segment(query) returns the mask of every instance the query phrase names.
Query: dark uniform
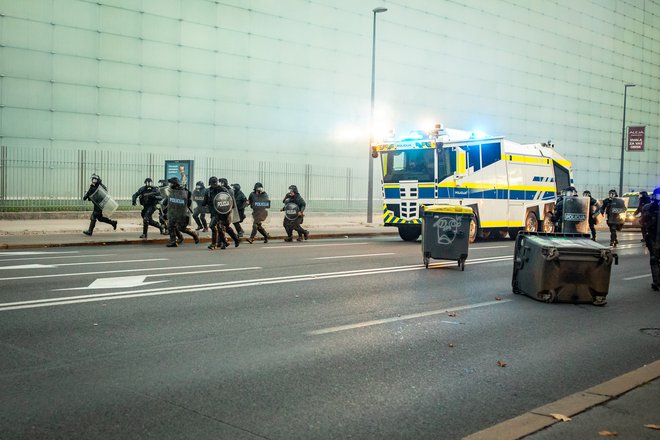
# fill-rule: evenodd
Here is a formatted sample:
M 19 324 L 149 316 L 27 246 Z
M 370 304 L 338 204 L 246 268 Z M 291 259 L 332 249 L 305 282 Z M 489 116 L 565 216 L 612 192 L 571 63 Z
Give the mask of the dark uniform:
M 187 214 L 192 203 L 191 192 L 187 189 L 181 186 L 178 178 L 173 177 L 168 180 L 170 184 L 170 195 L 163 201 L 165 209 L 168 211 L 168 227 L 170 240 L 166 247 L 176 247 L 183 242 L 182 232 L 187 234 L 193 237 L 195 244 L 199 243 L 199 238 L 195 231 L 189 228 L 189 224 L 190 218 Z M 180 205 L 183 205 L 183 215 L 176 215 L 174 211 L 177 204 L 177 210 L 181 210 Z M 185 194 L 181 201 L 176 197 L 177 193 Z
M 583 191 L 583 197 L 589 197 L 589 218 L 588 220 L 591 233 L 591 239 L 596 242 L 596 218 L 598 214 L 598 201 L 592 197 L 590 191 Z
M 239 239 L 231 228 L 230 224 L 231 220 L 236 220 L 237 216 L 233 216 L 235 203 L 233 196 L 233 191 L 229 187 L 222 184 L 227 182 L 226 179 L 219 179 L 214 176 L 209 179 L 209 187 L 207 188 L 204 205 L 208 206 L 211 217 L 210 227 L 212 234 L 212 241 L 208 248 L 214 251 L 218 246 L 224 250 L 228 245 L 225 235 L 225 231 L 231 236 L 237 248 L 239 244 Z M 221 193 L 227 193 L 225 197 L 229 206 L 228 212 L 221 213 L 216 205 L 215 200 Z
M 608 198 L 604 200 L 600 209 L 600 213 L 606 216 L 607 222 L 610 232 L 610 246 L 616 246 L 618 243 L 617 235 L 617 231 L 619 228 L 619 224 L 611 221 L 612 216 L 610 212 L 612 208 L 613 199 L 619 196 L 618 195 L 617 192 L 613 189 L 608 192 Z
M 116 221 L 104 216 L 102 212 L 102 208 L 94 202 L 94 208 L 90 218 L 90 224 L 88 230 L 82 231 L 86 235 L 91 236 L 95 227 L 97 221 L 98 221 L 112 225 L 114 231 L 117 227 L 117 221 Z M 91 178 L 91 183 L 89 189 L 83 197 L 83 200 L 90 200 L 90 196 L 94 194 L 100 186 L 107 192 L 107 187 L 102 183 L 101 178 L 94 173 Z
M 239 218 L 235 196 L 233 188 L 229 184 L 227 178 L 220 178 L 219 183 L 222 190 L 228 193 L 232 200 L 232 206 L 230 212 L 226 214 L 219 213 L 220 221 L 224 232 L 226 232 L 233 240 L 235 247 L 238 247 L 240 243 L 240 239 L 232 227 L 232 224 L 239 223 Z M 229 246 L 223 233 L 222 237 L 225 241 L 225 245 Z
M 206 189 L 202 181 L 198 181 L 195 188 L 192 193 L 192 198 L 195 203 L 195 206 L 193 212 L 193 218 L 197 225 L 196 231 L 202 230 L 207 233 L 208 227 L 205 214 L 208 212 L 208 208 L 203 204 L 205 197 Z
M 555 232 L 562 232 L 562 225 L 564 202 L 564 197 L 570 197 L 577 196 L 577 192 L 575 188 L 571 186 L 563 190 L 556 200 L 554 212 L 552 218 L 555 225 Z
M 158 189 L 160 193 L 160 198 L 156 206 L 158 213 L 158 217 L 159 223 L 164 232 L 163 231 L 163 235 L 168 235 L 167 220 L 163 207 L 163 201 L 166 197 L 169 190 L 169 186 L 166 180 L 158 180 L 159 185 Z
M 135 206 L 138 199 L 140 203 L 143 207 L 141 211 L 141 215 L 143 222 L 143 234 L 139 237 L 145 239 L 147 238 L 148 226 L 152 226 L 159 229 L 160 233 L 164 234 L 164 228 L 158 223 L 153 220 L 153 215 L 157 209 L 157 205 L 161 198 L 159 189 L 153 186 L 153 182 L 151 178 L 146 178 L 144 182 L 145 185 L 139 188 L 132 196 L 132 205 Z
M 650 255 L 650 262 L 652 278 L 652 289 L 658 291 L 660 288 L 660 227 L 659 223 L 660 211 L 660 187 L 653 191 L 652 201 L 646 204 L 642 209 L 642 215 L 640 221 L 645 233 L 644 239 Z
M 247 199 L 245 195 L 241 190 L 240 184 L 236 183 L 231 185 L 232 189 L 233 189 L 236 203 L 236 207 L 240 221 L 233 223 L 237 233 L 239 239 L 244 235 L 244 233 L 241 224 L 246 217 L 244 212 L 247 205 Z
M 283 241 L 291 242 L 293 239 L 292 235 L 294 231 L 298 232 L 298 236 L 297 241 L 302 241 L 303 237 L 306 241 L 309 237 L 309 232 L 301 227 L 303 221 L 304 213 L 306 206 L 306 202 L 299 193 L 296 185 L 291 185 L 287 194 L 283 200 L 285 206 L 280 210 L 286 213 L 283 221 L 283 225 L 287 234 L 287 238 Z M 294 218 L 289 218 L 289 211 L 286 206 L 290 204 L 295 205 L 293 210 L 297 211 Z
M 634 213 L 635 216 L 641 216 L 642 211 L 644 206 L 650 203 L 651 203 L 652 199 L 651 198 L 646 191 L 641 191 L 640 194 L 638 206 L 635 212 Z M 644 241 L 645 233 L 644 227 L 641 222 L 640 218 L 640 223 L 642 235 L 642 241 Z
M 262 234 L 264 238 L 264 243 L 267 243 L 270 237 L 269 235 L 263 226 L 263 223 L 266 219 L 268 215 L 268 209 L 270 206 L 270 201 L 268 195 L 264 190 L 263 186 L 260 182 L 256 182 L 254 188 L 248 198 L 248 205 L 252 207 L 252 219 L 253 217 L 252 231 L 250 237 L 246 240 L 252 244 L 258 232 Z

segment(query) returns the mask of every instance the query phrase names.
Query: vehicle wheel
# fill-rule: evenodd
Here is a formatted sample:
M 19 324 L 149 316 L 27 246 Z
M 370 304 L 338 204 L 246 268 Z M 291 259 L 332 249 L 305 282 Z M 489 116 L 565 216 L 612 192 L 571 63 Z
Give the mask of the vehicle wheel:
M 526 217 L 524 225 L 524 230 L 527 232 L 537 232 L 539 224 L 537 216 L 535 212 L 531 211 L 529 211 Z
M 408 227 L 399 227 L 398 230 L 400 236 L 402 240 L 407 241 L 413 242 L 417 240 L 421 234 L 421 226 L 410 226 Z
M 542 231 L 546 233 L 553 233 L 554 231 L 554 224 L 552 221 L 549 213 L 546 213 L 546 215 L 542 223 Z
M 470 222 L 469 237 L 469 243 L 474 243 L 479 233 L 478 218 L 476 215 L 473 215 Z

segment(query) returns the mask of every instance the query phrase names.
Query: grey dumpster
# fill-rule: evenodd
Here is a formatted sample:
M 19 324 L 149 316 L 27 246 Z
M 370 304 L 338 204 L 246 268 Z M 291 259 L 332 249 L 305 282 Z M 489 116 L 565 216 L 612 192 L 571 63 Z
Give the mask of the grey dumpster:
M 513 293 L 524 294 L 540 301 L 551 302 L 588 303 L 596 305 L 605 305 L 609 287 L 612 262 L 619 260 L 610 248 L 591 240 L 589 234 L 566 234 L 520 233 L 517 238 L 514 253 L 514 264 L 512 280 Z
M 446 205 L 433 205 L 423 207 L 422 214 L 422 244 L 423 262 L 427 269 L 431 258 L 436 259 L 456 260 L 459 267 L 463 270 L 468 254 L 470 225 L 473 214 L 472 208 L 462 206 Z

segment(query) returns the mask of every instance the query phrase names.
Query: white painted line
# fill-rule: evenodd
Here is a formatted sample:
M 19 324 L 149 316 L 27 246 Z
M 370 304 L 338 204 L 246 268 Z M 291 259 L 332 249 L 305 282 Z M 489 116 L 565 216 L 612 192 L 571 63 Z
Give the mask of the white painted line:
M 63 256 L 41 257 L 16 258 L 6 259 L 0 259 L 0 263 L 8 261 L 18 261 L 27 260 L 31 261 L 35 260 L 52 259 L 63 259 L 82 258 L 101 257 L 105 257 L 114 256 L 117 254 L 95 254 L 91 255 L 74 255 L 76 256 L 71 255 Z
M 35 255 L 60 254 L 79 253 L 79 251 L 13 251 L 11 252 L 0 252 L 0 256 L 9 256 L 24 255 L 22 256 L 29 255 Z
M 509 302 L 512 300 L 501 300 L 499 301 L 492 301 L 446 309 L 423 312 L 419 313 L 369 321 L 317 330 L 308 332 L 309 335 L 320 335 L 356 329 L 389 323 L 443 314 L 453 311 L 465 310 L 488 306 Z
M 622 279 L 625 281 L 633 280 L 638 279 L 644 278 L 651 277 L 651 273 L 647 274 L 636 276 L 624 278 Z
M 95 281 L 104 280 L 113 280 L 121 278 L 131 278 L 142 277 L 143 279 L 147 277 L 170 277 L 182 275 L 199 274 L 204 274 L 222 272 L 253 270 L 262 269 L 262 267 L 246 267 L 242 268 L 215 269 L 211 269 L 202 271 L 174 272 L 158 274 L 144 275 L 110 278 L 100 278 Z M 91 285 L 88 287 L 66 288 L 58 289 L 51 289 L 53 291 L 87 290 L 85 289 L 97 288 Z M 142 285 L 151 284 L 152 282 L 143 283 L 143 282 L 133 286 L 128 285 L 124 286 L 113 286 L 118 288 L 135 287 L 138 285 Z
M 181 266 L 170 267 L 166 266 L 153 268 L 131 269 L 89 272 L 71 273 L 41 275 L 21 276 L 0 278 L 0 281 L 29 279 L 46 278 L 68 277 L 105 274 L 114 273 L 127 273 L 132 272 L 153 271 L 173 269 L 171 270 L 179 269 L 194 268 L 211 267 L 224 266 L 224 264 L 207 264 L 205 265 Z
M 498 246 L 494 246 L 476 247 L 471 246 L 468 248 L 472 251 L 473 250 L 495 249 L 506 248 L 510 247 L 505 245 L 504 245 L 500 245 Z
M 194 292 L 220 290 L 243 287 L 248 287 L 275 284 L 349 277 L 418 270 L 425 270 L 424 265 L 418 265 L 400 266 L 325 273 L 298 275 L 250 280 L 245 280 L 174 287 L 158 289 L 150 289 L 68 297 L 53 298 L 6 303 L 0 303 L 0 312 L 4 311 L 33 308 L 58 306 L 62 305 L 145 297 L 187 293 Z M 511 259 L 510 256 L 505 257 L 483 258 L 465 262 L 472 264 L 479 264 L 502 261 L 502 258 Z M 454 261 L 433 265 L 438 266 L 456 265 Z
M 322 244 L 300 244 L 297 246 L 292 243 L 287 245 L 269 246 L 265 246 L 260 249 L 266 250 L 275 249 L 300 249 L 299 245 L 300 246 L 304 246 L 305 248 L 314 247 L 326 247 L 345 246 L 366 245 L 369 243 L 363 242 L 356 243 L 344 243 Z
M 339 259 L 346 258 L 348 258 L 371 257 L 376 256 L 395 255 L 395 253 L 377 253 L 373 254 L 369 254 L 353 255 L 335 256 L 321 257 L 313 258 L 316 260 Z
M 56 268 L 66 266 L 91 265 L 106 264 L 118 264 L 127 263 L 142 262 L 163 261 L 167 261 L 167 258 L 158 258 L 156 259 L 125 260 L 111 261 L 81 262 L 75 263 L 66 263 L 45 265 L 41 264 L 30 264 L 11 266 L 6 266 L 0 267 L 0 270 L 25 269 L 35 269 Z

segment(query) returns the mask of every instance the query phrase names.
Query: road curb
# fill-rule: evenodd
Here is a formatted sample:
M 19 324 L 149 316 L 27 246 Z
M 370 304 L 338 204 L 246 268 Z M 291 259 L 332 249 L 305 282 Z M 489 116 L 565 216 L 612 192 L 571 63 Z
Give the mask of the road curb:
M 9 250 L 60 247 L 85 246 L 135 245 L 137 244 L 152 245 L 164 245 L 170 240 L 167 238 L 159 238 L 144 240 L 143 239 L 105 240 L 96 240 L 90 241 L 50 243 L 0 243 L 0 249 Z M 346 233 L 342 232 L 334 233 L 312 233 L 310 240 L 329 238 L 357 238 L 375 236 L 385 236 L 396 235 L 399 233 L 395 230 L 391 232 L 386 231 L 364 232 L 350 232 Z M 272 235 L 270 241 L 283 240 L 285 235 Z M 210 243 L 210 237 L 200 237 L 200 243 Z M 189 237 L 185 235 L 185 240 L 184 245 L 194 245 Z M 246 243 L 245 238 L 243 238 L 241 244 Z M 262 239 L 258 239 L 255 243 L 260 243 Z
M 463 438 L 463 440 L 515 440 L 520 439 L 546 428 L 561 421 L 554 418 L 551 414 L 560 414 L 568 417 L 572 417 L 589 409 L 607 402 L 660 377 L 660 359 L 644 366 L 586 390 L 570 395 L 551 403 L 534 409 L 528 412 Z

